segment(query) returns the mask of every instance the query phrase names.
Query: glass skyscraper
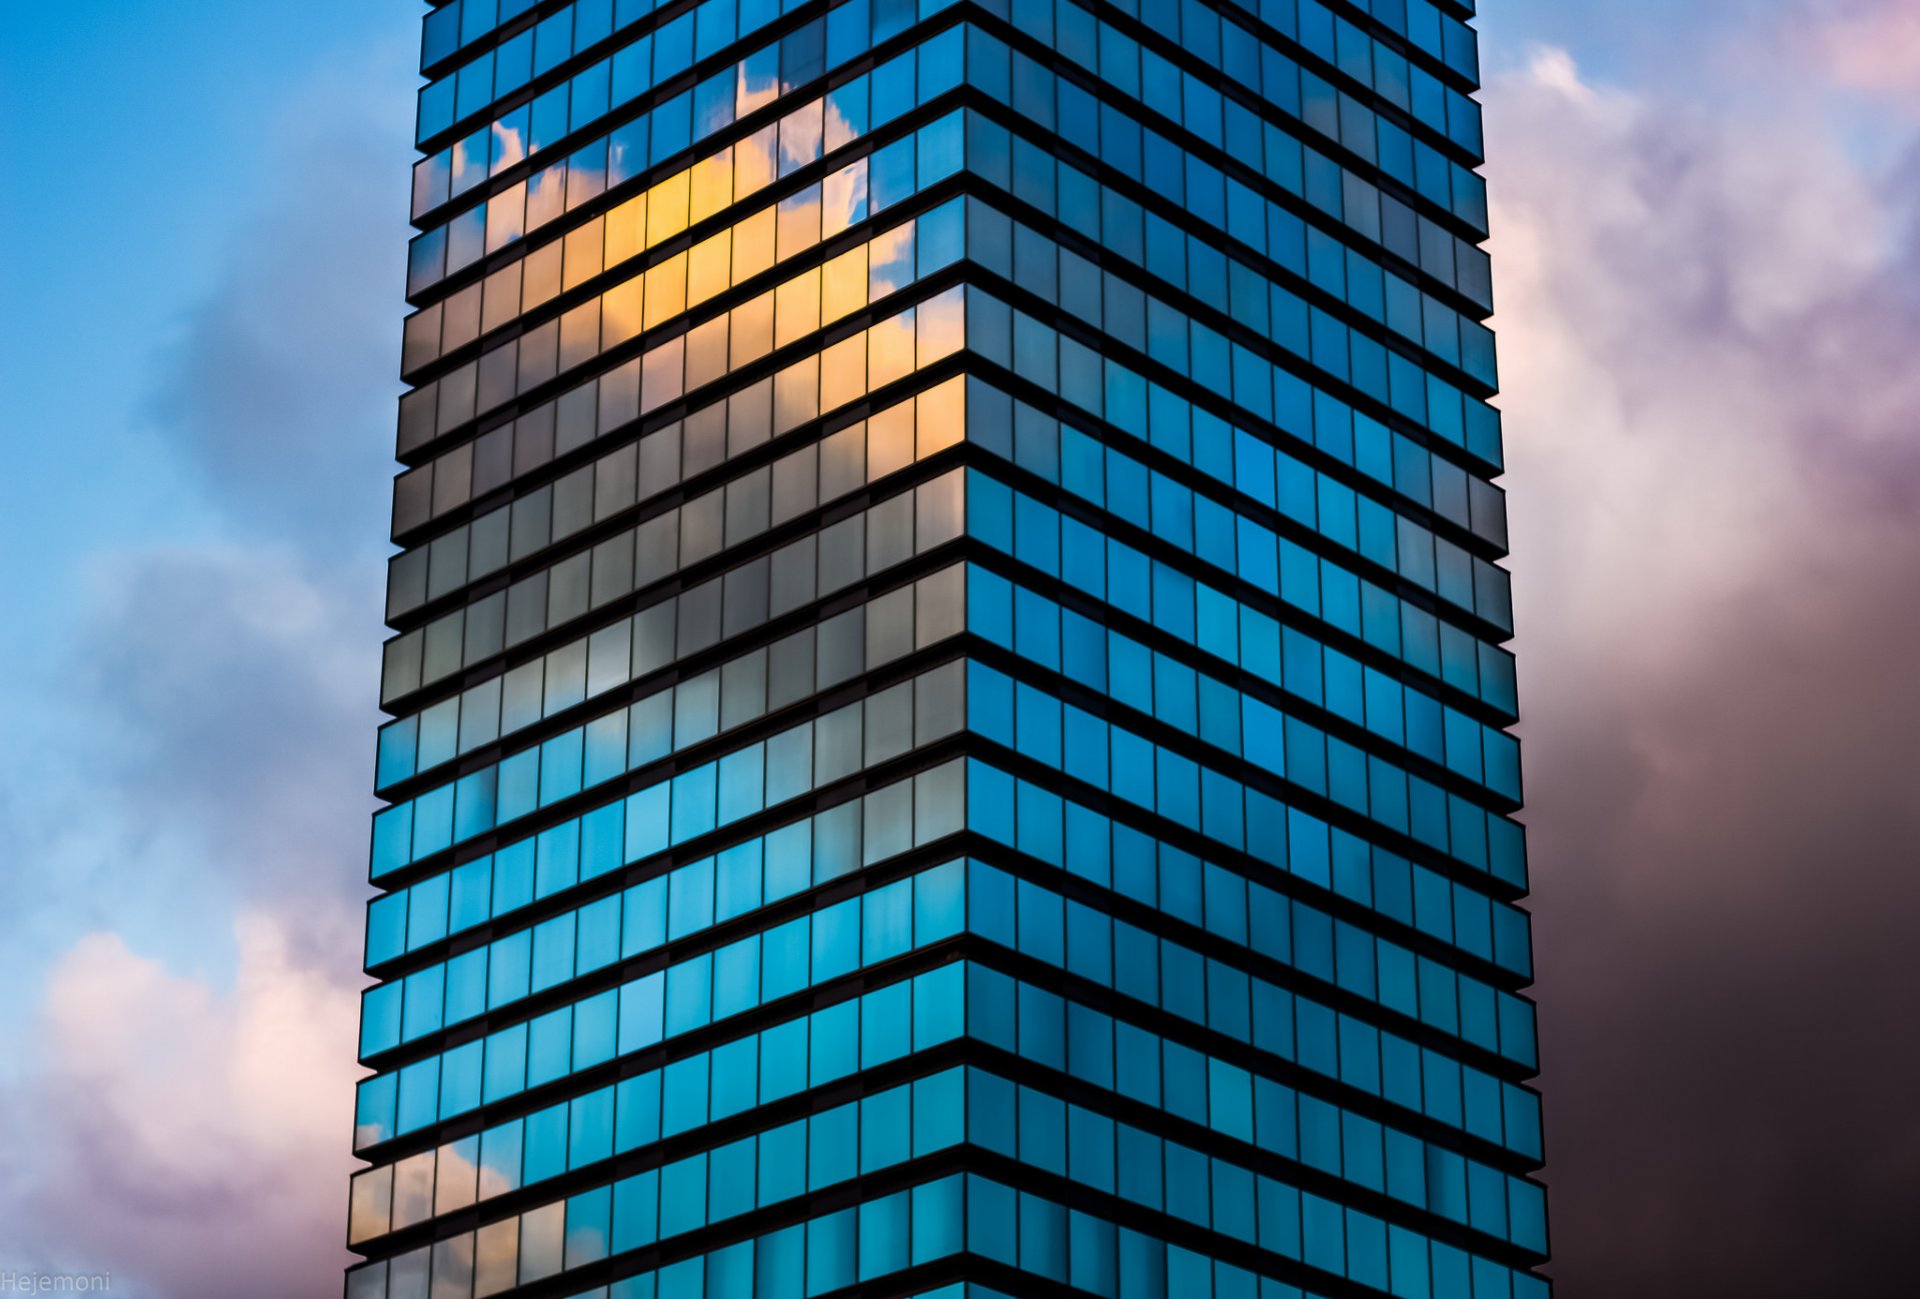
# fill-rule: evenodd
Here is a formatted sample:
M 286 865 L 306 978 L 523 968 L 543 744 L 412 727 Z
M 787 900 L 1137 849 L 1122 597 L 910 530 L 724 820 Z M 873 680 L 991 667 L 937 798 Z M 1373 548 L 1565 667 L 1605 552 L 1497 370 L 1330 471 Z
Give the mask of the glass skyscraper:
M 1546 1236 L 1529 940 L 1514 683 L 1494 359 L 1471 0 L 451 0 L 425 15 L 393 525 L 372 863 L 355 1142 L 349 1299 L 770 1299 L 1033 1296 L 1114 1299 L 1544 1299 Z

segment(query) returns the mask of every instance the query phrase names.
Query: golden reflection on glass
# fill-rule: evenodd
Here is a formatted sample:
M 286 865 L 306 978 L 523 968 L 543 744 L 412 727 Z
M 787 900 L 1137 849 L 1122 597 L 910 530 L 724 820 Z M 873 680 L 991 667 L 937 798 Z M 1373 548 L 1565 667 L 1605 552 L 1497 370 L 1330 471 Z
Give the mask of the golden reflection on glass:
M 822 323 L 830 323 L 858 310 L 866 304 L 868 279 L 868 247 L 863 244 L 826 262 L 822 268 Z
M 534 249 L 524 260 L 524 279 L 521 311 L 530 310 L 557 295 L 561 288 L 561 267 L 563 247 L 560 242 L 553 242 Z
M 823 103 L 816 99 L 787 114 L 780 122 L 780 175 L 786 175 L 822 157 L 823 133 Z
M 780 285 L 776 291 L 775 348 L 783 347 L 819 329 L 820 325 L 820 273 L 817 266 Z
M 732 283 L 738 285 L 768 269 L 774 261 L 775 210 L 770 207 L 757 212 L 733 227 L 733 264 Z
M 602 348 L 610 348 L 638 334 L 642 326 L 642 301 L 643 277 L 636 276 L 602 294 Z
M 474 1296 L 479 1299 L 507 1290 L 517 1284 L 519 1229 L 519 1218 L 510 1217 L 479 1228 L 476 1235 Z
M 910 222 L 879 234 L 869 242 L 870 284 L 868 301 L 872 302 L 912 282 L 914 277 L 914 223 Z
M 475 1134 L 442 1146 L 438 1155 L 434 1201 L 434 1214 L 444 1214 L 468 1207 L 475 1203 L 478 1174 L 479 1135 Z
M 738 201 L 773 183 L 776 177 L 774 158 L 778 138 L 777 124 L 771 124 L 735 143 L 734 172 L 734 199 Z
M 925 458 L 963 440 L 965 427 L 965 376 L 956 376 L 915 396 L 916 458 Z
M 863 395 L 866 389 L 866 339 L 863 332 L 827 347 L 821 354 L 820 377 L 820 404 L 822 410 L 830 411 Z
M 486 249 L 491 253 L 524 236 L 525 230 L 524 212 L 525 208 L 526 182 L 521 182 L 488 200 L 486 219 Z
M 567 233 L 564 240 L 564 287 L 570 290 L 599 274 L 603 268 L 604 234 L 602 219 L 596 218 L 586 224 Z
M 687 254 L 683 251 L 650 268 L 645 275 L 645 328 L 652 329 L 684 311 L 686 304 Z
M 819 243 L 821 220 L 820 214 L 821 188 L 817 183 L 781 200 L 777 206 L 776 260 L 784 260 Z
M 697 223 L 720 212 L 733 201 L 733 173 L 732 148 L 728 147 L 696 163 L 691 170 L 690 222 Z
M 619 264 L 643 250 L 646 213 L 646 196 L 642 193 L 612 209 L 605 215 L 605 240 L 604 265 L 611 266 Z
M 868 422 L 868 481 L 879 479 L 912 463 L 915 457 L 915 407 L 910 399 L 895 404 L 872 416 Z
M 774 395 L 774 426 L 776 434 L 786 432 L 816 417 L 819 412 L 819 356 L 812 354 L 781 371 L 775 376 Z
M 683 389 L 685 339 L 681 337 L 673 339 L 647 352 L 643 360 L 641 395 L 641 411 L 645 413 L 680 397 Z
M 730 287 L 732 229 L 724 229 L 694 246 L 688 253 L 687 298 L 689 306 L 697 305 Z
M 960 349 L 964 342 L 964 296 L 961 288 L 956 286 L 919 305 L 917 365 L 923 367 Z
M 525 230 L 531 231 L 558 217 L 564 209 L 564 197 L 566 164 L 563 160 L 532 176 L 526 183 L 527 191 Z
M 865 219 L 868 213 L 868 159 L 861 159 L 828 175 L 823 181 L 821 238 L 829 238 Z
M 723 377 L 727 372 L 728 315 L 722 314 L 689 331 L 687 335 L 686 385 L 689 391 Z
M 567 311 L 561 318 L 559 369 L 564 370 L 570 369 L 593 358 L 599 351 L 601 303 L 600 298 L 593 298 Z
M 681 171 L 658 183 L 648 191 L 647 243 L 650 247 L 684 230 L 687 224 L 689 189 L 688 173 Z
M 876 323 L 869 331 L 869 390 L 877 390 L 911 372 L 914 367 L 914 339 L 915 309 L 908 310 Z
M 524 118 L 516 114 L 513 118 L 497 120 L 492 123 L 492 158 L 490 174 L 495 175 L 523 161 L 526 156 L 526 143 L 523 130 Z
M 773 344 L 774 294 L 769 291 L 733 309 L 730 348 L 730 367 L 737 368 L 771 351 Z
M 508 322 L 518 315 L 522 298 L 522 286 L 524 261 L 514 261 L 488 276 L 484 282 L 483 321 L 482 332 L 490 332 Z

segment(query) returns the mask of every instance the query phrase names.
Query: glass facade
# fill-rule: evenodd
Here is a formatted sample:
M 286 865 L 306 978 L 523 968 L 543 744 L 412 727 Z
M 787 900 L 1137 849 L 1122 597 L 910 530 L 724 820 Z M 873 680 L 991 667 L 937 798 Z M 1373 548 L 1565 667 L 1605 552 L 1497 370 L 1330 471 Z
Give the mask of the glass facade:
M 1470 0 L 450 0 L 425 14 L 392 534 L 369 902 L 350 1222 L 349 1299 L 982 1299 L 1029 1295 L 1118 1299 L 1546 1299 L 1546 1231 L 1521 800 L 1500 439 Z

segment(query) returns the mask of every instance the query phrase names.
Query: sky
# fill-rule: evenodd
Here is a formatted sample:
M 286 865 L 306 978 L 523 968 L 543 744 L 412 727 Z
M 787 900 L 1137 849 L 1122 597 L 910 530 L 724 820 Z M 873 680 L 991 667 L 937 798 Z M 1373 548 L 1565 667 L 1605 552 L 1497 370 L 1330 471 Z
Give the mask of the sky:
M 1920 1210 L 1920 792 L 1914 650 L 1920 629 L 1920 7 L 1909 0 L 1628 0 L 1579 5 L 1483 0 L 1480 22 L 1515 581 L 1555 1276 L 1560 1299 L 1905 1294 L 1899 1249 Z M 0 302 L 0 918 L 0 1269 L 105 1272 L 132 1299 L 337 1296 L 345 1207 L 359 949 L 392 430 L 417 10 L 385 0 L 298 4 L 68 0 L 11 15 L 0 48 Z

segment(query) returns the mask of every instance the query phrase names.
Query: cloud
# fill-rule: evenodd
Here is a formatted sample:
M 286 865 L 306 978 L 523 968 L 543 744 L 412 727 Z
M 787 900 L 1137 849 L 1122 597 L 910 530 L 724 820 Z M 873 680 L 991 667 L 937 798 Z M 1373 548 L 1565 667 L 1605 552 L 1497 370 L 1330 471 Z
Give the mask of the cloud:
M 1920 107 L 1920 10 L 1906 0 L 1825 0 L 1811 8 L 1793 35 L 1806 41 L 1830 76 L 1840 85 L 1886 99 L 1909 108 Z
M 261 185 L 232 194 L 231 260 L 151 356 L 132 358 L 170 462 L 206 490 L 212 525 L 199 537 L 156 537 L 74 558 L 83 583 L 73 619 L 40 628 L 50 674 L 27 685 L 0 814 L 0 912 L 13 921 L 5 1025 L 14 1046 L 0 1070 L 0 1266 L 114 1272 L 114 1292 L 168 1299 L 339 1294 L 351 1124 L 354 1036 L 380 636 L 381 558 L 392 437 L 406 190 L 407 41 L 299 72 L 282 101 L 262 106 L 258 133 L 282 160 Z M 200 191 L 184 198 L 223 220 Z
M 358 63 L 320 69 L 273 112 L 261 135 L 276 142 L 280 171 L 237 216 L 223 276 L 184 316 L 159 365 L 152 411 L 168 444 L 200 473 L 221 508 L 240 525 L 334 554 L 370 549 L 383 536 L 393 445 L 408 188 L 404 124 L 411 118 L 406 47 L 397 44 L 374 50 Z
M 1887 1245 L 1910 1230 L 1911 1188 L 1920 1176 L 1920 1048 L 1906 1029 L 1920 1012 L 1920 878 L 1911 869 L 1920 823 L 1909 752 L 1920 714 L 1910 657 L 1920 627 L 1920 487 L 1920 268 L 1910 237 L 1920 198 L 1913 171 L 1867 175 L 1848 157 L 1821 84 L 1802 67 L 1777 66 L 1771 108 L 1707 118 L 1691 85 L 1595 85 L 1559 50 L 1488 86 L 1487 108 L 1521 665 L 1556 1264 L 1561 1297 L 1827 1294 L 1840 1276 L 1854 1293 L 1896 1293 L 1906 1282 Z
M 234 921 L 240 964 L 230 990 L 177 974 L 103 930 L 84 937 L 50 970 L 27 1082 L 0 1113 L 0 1138 L 19 1167 L 16 1202 L 0 1228 L 0 1268 L 21 1271 L 111 1273 L 113 1292 L 143 1299 L 176 1296 L 336 1296 L 343 1265 L 355 1018 L 337 956 L 351 936 L 341 932 L 324 966 L 304 962 L 286 921 L 249 910 Z

